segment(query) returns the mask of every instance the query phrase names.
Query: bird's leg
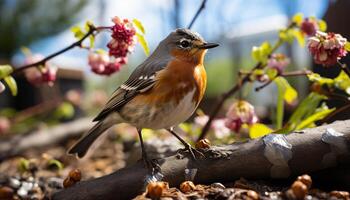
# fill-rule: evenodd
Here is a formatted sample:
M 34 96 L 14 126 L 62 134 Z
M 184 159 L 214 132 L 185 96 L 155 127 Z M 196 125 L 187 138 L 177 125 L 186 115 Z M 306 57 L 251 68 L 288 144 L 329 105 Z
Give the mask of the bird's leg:
M 188 150 L 194 160 L 198 160 L 197 159 L 195 154 L 197 154 L 201 157 L 205 157 L 203 153 L 199 151 L 194 148 L 187 142 L 178 135 L 173 129 L 174 128 L 168 128 L 170 129 L 166 129 L 172 134 L 185 146 L 185 150 Z
M 139 137 L 141 146 L 142 154 L 142 158 L 145 165 L 152 173 L 154 173 L 158 171 L 160 171 L 160 167 L 156 160 L 149 159 L 146 151 L 144 145 L 142 137 L 141 129 L 137 129 L 137 130 Z

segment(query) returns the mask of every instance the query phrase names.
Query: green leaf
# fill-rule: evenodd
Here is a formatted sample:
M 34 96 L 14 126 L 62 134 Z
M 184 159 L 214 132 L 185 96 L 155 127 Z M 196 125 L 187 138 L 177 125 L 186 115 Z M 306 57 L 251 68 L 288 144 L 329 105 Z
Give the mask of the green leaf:
M 345 47 L 346 51 L 350 51 L 350 42 L 346 42 Z
M 327 29 L 327 23 L 323 20 L 318 20 L 318 24 L 319 28 L 320 31 L 325 32 Z
M 136 33 L 136 35 L 138 39 L 138 40 L 140 43 L 146 55 L 147 56 L 148 56 L 150 52 L 147 42 L 144 37 L 144 36 L 138 33 Z
M 334 79 L 334 83 L 335 87 L 337 87 L 339 89 L 344 91 L 350 95 L 350 79 L 348 75 L 343 71 L 341 71 L 338 76 Z
M 290 43 L 288 44 L 292 44 L 292 41 L 293 43 L 295 37 L 294 34 L 295 30 L 293 29 L 287 29 L 289 30 L 284 29 L 279 32 L 279 37 L 284 41 Z
M 303 14 L 302 13 L 299 13 L 295 14 L 292 18 L 292 22 L 296 23 L 299 27 L 300 26 L 303 20 Z
M 305 38 L 303 34 L 300 30 L 296 30 L 296 29 L 292 31 L 292 32 L 298 43 L 300 47 L 304 47 L 305 45 Z
M 141 31 L 142 34 L 145 34 L 145 30 L 144 27 L 141 22 L 137 19 L 133 19 L 133 21 L 132 21 L 134 25 L 137 29 Z
M 74 35 L 75 38 L 79 40 L 83 38 L 85 34 L 83 30 L 82 30 L 80 26 L 74 26 L 70 29 L 71 31 Z
M 13 70 L 12 66 L 8 65 L 0 65 L 0 79 L 2 79 L 7 76 L 11 74 L 13 71 Z
M 286 87 L 286 88 L 284 96 L 284 100 L 289 104 L 291 104 L 297 99 L 298 95 L 297 91 L 292 87 L 288 84 L 290 86 Z
M 273 68 L 267 68 L 266 71 L 266 73 L 270 80 L 274 79 L 278 74 L 278 73 L 277 69 Z
M 94 48 L 95 40 L 95 36 L 94 35 L 90 35 L 89 38 L 90 44 L 90 48 Z
M 12 95 L 15 96 L 16 96 L 18 91 L 17 89 L 17 85 L 15 79 L 11 76 L 6 76 L 4 79 L 4 80 L 10 89 Z
M 321 85 L 325 85 L 325 84 L 329 86 L 333 85 L 334 84 L 334 80 L 333 79 L 321 77 L 318 73 L 312 73 L 307 75 L 308 79 L 312 82 L 315 82 Z
M 59 170 L 65 169 L 64 168 L 63 162 L 62 164 L 60 161 L 59 161 L 55 159 L 52 159 L 48 161 L 48 166 L 54 166 L 55 167 Z
M 63 102 L 55 111 L 54 116 L 59 119 L 69 119 L 73 117 L 75 112 L 74 108 L 72 104 L 67 102 Z
M 25 172 L 29 170 L 29 160 L 28 160 L 24 158 L 20 158 L 19 162 L 17 167 L 18 169 L 21 173 Z
M 259 47 L 253 46 L 251 54 L 253 59 L 258 62 L 266 63 L 268 58 L 266 57 L 271 53 L 272 49 L 271 46 L 269 42 L 263 42 Z
M 249 134 L 250 138 L 255 139 L 253 138 L 258 138 L 271 133 L 273 132 L 273 130 L 269 128 L 269 127 L 265 125 L 260 123 L 256 123 L 249 127 Z
M 276 83 L 278 91 L 277 97 L 276 114 L 276 128 L 278 129 L 282 128 L 283 123 L 284 107 L 284 103 L 283 99 L 284 99 L 285 88 L 279 77 L 274 80 L 275 84 Z
M 321 109 L 320 111 L 316 112 L 308 117 L 302 121 L 298 125 L 296 128 L 296 130 L 299 130 L 310 127 L 315 122 L 319 120 L 323 119 L 335 110 L 335 108 L 331 109 L 325 108 L 327 109 Z

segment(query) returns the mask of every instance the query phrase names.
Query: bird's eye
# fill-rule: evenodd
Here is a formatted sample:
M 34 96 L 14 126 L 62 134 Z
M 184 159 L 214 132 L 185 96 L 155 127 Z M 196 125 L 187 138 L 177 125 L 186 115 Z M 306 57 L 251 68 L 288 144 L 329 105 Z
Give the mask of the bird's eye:
M 189 41 L 185 40 L 184 40 L 180 42 L 181 47 L 186 48 L 190 46 L 190 45 Z

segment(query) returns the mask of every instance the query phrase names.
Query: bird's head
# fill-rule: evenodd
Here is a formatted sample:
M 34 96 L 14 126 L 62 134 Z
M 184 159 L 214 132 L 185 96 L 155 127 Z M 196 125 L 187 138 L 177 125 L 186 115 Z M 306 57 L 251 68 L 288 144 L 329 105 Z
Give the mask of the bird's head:
M 168 53 L 177 58 L 183 60 L 191 62 L 202 63 L 204 59 L 204 56 L 207 50 L 208 49 L 213 48 L 219 46 L 218 44 L 214 43 L 209 43 L 204 40 L 199 34 L 188 29 L 179 28 L 174 31 L 170 33 L 168 37 L 162 41 L 160 45 L 164 45 L 166 48 Z

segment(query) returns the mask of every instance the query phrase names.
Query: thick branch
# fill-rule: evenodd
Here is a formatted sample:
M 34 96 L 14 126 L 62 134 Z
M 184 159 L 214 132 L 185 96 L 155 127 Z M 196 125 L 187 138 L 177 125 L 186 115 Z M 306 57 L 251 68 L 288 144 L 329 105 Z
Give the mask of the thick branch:
M 190 159 L 186 156 L 181 158 L 177 155 L 165 158 L 159 160 L 163 176 L 163 180 L 169 182 L 170 186 L 177 186 L 188 177 L 193 177 L 193 182 L 198 183 L 230 182 L 241 177 L 253 179 L 274 178 L 286 178 L 304 173 L 309 173 L 331 168 L 337 166 L 343 166 L 350 163 L 350 120 L 347 120 L 320 127 L 297 132 L 286 135 L 272 135 L 259 139 L 253 140 L 243 143 L 235 143 L 231 145 L 216 147 L 203 151 L 207 157 L 196 162 Z M 122 169 L 109 175 L 99 178 L 80 182 L 74 186 L 63 190 L 53 195 L 53 200 L 78 200 L 82 199 L 86 200 L 131 199 L 142 192 L 146 184 L 146 180 L 149 176 L 148 172 L 144 167 L 141 161 L 130 167 Z M 189 176 L 185 171 L 190 171 L 197 172 Z
M 0 162 L 5 159 L 9 157 L 17 155 L 31 148 L 37 148 L 49 146 L 53 144 L 57 144 L 59 142 L 68 138 L 79 136 L 81 133 L 86 131 L 92 127 L 91 118 L 83 118 L 72 122 L 68 122 L 51 128 L 43 129 L 37 131 L 25 136 L 19 135 L 9 140 L 2 139 L 0 142 Z

